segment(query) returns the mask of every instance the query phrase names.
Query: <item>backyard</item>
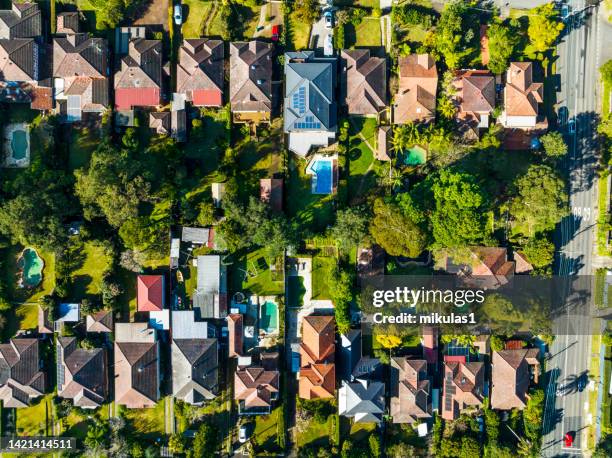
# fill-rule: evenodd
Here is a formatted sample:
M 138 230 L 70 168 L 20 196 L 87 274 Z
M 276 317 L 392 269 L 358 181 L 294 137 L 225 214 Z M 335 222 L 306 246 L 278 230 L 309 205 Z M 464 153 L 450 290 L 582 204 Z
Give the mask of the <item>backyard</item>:
M 30 406 L 22 408 L 16 409 L 16 427 L 17 433 L 21 436 L 45 436 L 51 433 L 52 415 L 53 410 L 52 401 L 53 394 L 48 394 Z
M 282 262 L 274 273 L 271 268 L 272 261 L 267 254 L 265 248 L 260 248 L 246 254 L 237 256 L 231 267 L 232 291 L 240 291 L 257 295 L 280 295 L 284 294 L 284 279 Z
M 164 409 L 165 405 L 165 398 L 161 398 L 157 403 L 154 408 L 132 409 L 123 409 L 124 415 L 130 428 L 136 435 L 141 436 L 150 440 L 154 440 L 165 434 L 165 413 Z
M 73 300 L 79 301 L 88 296 L 101 294 L 102 279 L 104 274 L 109 268 L 112 262 L 112 258 L 108 254 L 103 246 L 91 241 L 89 241 L 84 244 L 83 254 L 85 255 L 82 265 L 76 270 L 72 272 L 73 285 L 72 296 Z
M 99 143 L 100 139 L 97 132 L 93 132 L 87 128 L 79 129 L 73 126 L 70 131 L 70 141 L 68 145 L 69 151 L 68 165 L 71 171 L 87 166 L 91 157 L 92 152 L 95 150 Z
M 348 198 L 350 203 L 357 202 L 366 195 L 373 188 L 377 185 L 377 179 L 378 173 L 385 167 L 385 163 L 375 160 L 372 149 L 376 147 L 377 137 L 377 122 L 375 118 L 350 117 L 349 120 L 349 139 L 348 162 Z
M 317 300 L 331 299 L 331 283 L 337 264 L 337 259 L 334 257 L 317 255 L 313 257 L 312 266 L 312 285 L 313 289 L 312 294 L 312 299 Z
M 267 455 L 279 449 L 277 440 L 278 434 L 279 417 L 282 413 L 283 406 L 281 405 L 272 410 L 273 411 L 268 415 L 257 415 L 255 418 L 255 426 L 252 435 L 252 439 L 255 451 L 259 453 L 265 452 Z
M 382 42 L 381 31 L 380 18 L 364 18 L 360 24 L 356 26 L 349 23 L 345 25 L 345 44 L 346 48 L 359 47 L 370 47 L 381 46 Z

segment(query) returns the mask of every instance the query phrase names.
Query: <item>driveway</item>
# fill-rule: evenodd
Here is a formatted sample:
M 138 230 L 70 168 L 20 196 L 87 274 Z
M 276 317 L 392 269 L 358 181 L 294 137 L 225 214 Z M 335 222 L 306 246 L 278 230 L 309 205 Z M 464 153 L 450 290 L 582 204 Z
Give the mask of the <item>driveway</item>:
M 283 16 L 281 12 L 281 3 L 265 3 L 261 6 L 259 22 L 255 32 L 252 38 L 262 37 L 271 38 L 272 32 L 271 28 L 275 25 L 283 25 Z M 269 16 L 269 21 L 266 22 L 266 17 Z
M 324 44 L 324 40 L 326 36 L 332 33 L 331 29 L 326 28 L 324 18 L 321 10 L 320 18 L 313 24 L 311 29 L 310 44 L 310 49 L 313 49 L 323 51 Z

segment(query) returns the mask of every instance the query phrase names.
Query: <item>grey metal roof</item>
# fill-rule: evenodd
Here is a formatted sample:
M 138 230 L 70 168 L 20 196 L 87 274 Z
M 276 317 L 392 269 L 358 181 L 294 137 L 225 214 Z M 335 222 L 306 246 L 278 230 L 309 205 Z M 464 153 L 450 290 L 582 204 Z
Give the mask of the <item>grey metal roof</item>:
M 208 338 L 208 324 L 204 321 L 196 321 L 193 310 L 185 310 L 183 311 L 172 311 L 171 323 L 172 335 L 173 339 L 204 339 Z
M 336 75 L 336 58 L 319 58 L 315 56 L 313 51 L 285 53 L 285 80 L 284 127 L 285 132 L 322 131 L 336 132 L 337 120 L 337 103 L 335 99 Z
M 190 227 L 186 227 L 186 226 L 182 228 L 181 239 L 184 242 L 189 242 L 199 244 L 208 244 L 210 228 Z
M 344 382 L 342 388 L 345 392 L 346 399 L 345 408 L 340 414 L 347 416 L 361 416 L 371 414 L 376 418 L 383 414 L 385 406 L 384 395 L 384 384 L 381 382 L 358 381 L 353 383 L 348 383 Z M 367 421 L 362 418 L 361 421 Z

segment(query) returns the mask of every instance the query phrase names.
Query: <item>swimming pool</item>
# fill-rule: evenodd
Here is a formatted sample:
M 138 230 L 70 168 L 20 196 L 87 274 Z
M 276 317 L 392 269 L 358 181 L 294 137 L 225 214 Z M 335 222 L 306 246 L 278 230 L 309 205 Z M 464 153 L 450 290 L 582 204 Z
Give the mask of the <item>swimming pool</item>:
M 12 156 L 14 160 L 18 161 L 26 158 L 27 154 L 28 146 L 28 139 L 27 132 L 21 129 L 17 129 L 12 132 L 11 144 Z
M 415 145 L 403 153 L 403 165 L 413 166 L 425 164 L 427 160 L 427 154 L 426 150 L 419 146 Z
M 4 148 L 6 152 L 3 165 L 6 167 L 25 167 L 29 166 L 30 160 L 30 129 L 27 123 L 13 123 L 5 126 L 3 136 L 4 144 Z
M 277 304 L 268 300 L 260 305 L 260 319 L 259 328 L 267 334 L 272 334 L 278 331 L 278 308 Z
M 21 277 L 23 286 L 32 288 L 38 286 L 42 280 L 42 274 L 44 267 L 44 262 L 34 248 L 25 248 L 17 262 L 18 262 L 18 266 L 21 270 Z
M 331 160 L 319 159 L 314 162 L 311 168 L 314 173 L 312 180 L 312 194 L 331 194 L 333 189 L 333 168 Z

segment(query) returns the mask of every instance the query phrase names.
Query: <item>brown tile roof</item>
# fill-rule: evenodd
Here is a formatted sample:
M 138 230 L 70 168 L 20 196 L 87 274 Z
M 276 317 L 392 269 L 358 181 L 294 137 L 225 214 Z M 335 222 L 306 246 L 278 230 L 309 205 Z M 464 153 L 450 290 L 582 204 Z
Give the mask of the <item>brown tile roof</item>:
M 155 130 L 158 134 L 162 134 L 169 135 L 171 128 L 171 112 L 151 112 L 149 115 L 149 127 Z
M 489 114 L 495 109 L 495 79 L 487 70 L 462 70 L 456 74 L 454 85 L 458 92 L 456 96 L 459 103 L 460 112 L 469 113 Z
M 500 409 L 507 410 L 515 408 L 522 409 L 526 406 L 527 394 L 530 382 L 530 373 L 529 366 L 534 366 L 536 371 L 539 366 L 538 356 L 539 350 L 535 348 L 529 349 L 508 349 L 493 353 L 492 362 L 492 376 L 491 407 L 495 409 Z
M 530 62 L 512 62 L 507 72 L 505 92 L 505 111 L 508 116 L 538 116 L 538 104 L 543 102 L 543 83 L 533 83 L 533 64 Z
M 513 256 L 515 263 L 515 273 L 520 274 L 527 273 L 533 271 L 533 266 L 528 260 L 524 253 L 519 251 L 514 251 Z
M 508 260 L 507 248 L 501 247 L 481 247 L 471 247 L 471 257 L 473 261 L 469 264 L 464 262 L 455 263 L 450 255 L 445 254 L 442 263 L 443 268 L 450 273 L 463 275 L 468 282 L 471 278 L 474 282 L 486 283 L 490 287 L 496 287 L 505 284 L 515 273 L 515 262 Z
M 390 161 L 389 151 L 391 146 L 392 129 L 391 126 L 381 126 L 378 130 L 377 143 L 377 147 L 375 153 L 377 159 L 383 161 Z
M 114 324 L 113 312 L 110 310 L 101 310 L 87 316 L 86 321 L 86 328 L 87 332 L 98 333 L 109 333 L 114 331 L 113 322 Z
M 177 67 L 177 92 L 185 94 L 188 101 L 192 101 L 194 91 L 212 91 L 221 96 L 223 92 L 224 47 L 223 40 L 211 40 L 203 38 L 201 39 L 185 39 L 179 50 L 179 61 Z M 221 104 L 221 98 L 215 97 Z
M 428 122 L 435 117 L 436 98 L 438 77 L 435 62 L 429 54 L 413 54 L 399 59 L 399 85 L 394 104 L 393 117 L 393 123 L 401 124 L 413 121 L 419 121 Z
M 430 383 L 427 377 L 427 361 L 423 360 L 415 360 L 408 357 L 393 357 L 391 360 L 391 386 L 390 411 L 394 423 L 407 423 L 411 424 L 422 419 L 426 419 L 431 418 L 430 399 Z
M 457 418 L 462 410 L 469 406 L 481 406 L 483 401 L 484 379 L 484 364 L 480 362 L 454 362 L 446 361 L 444 364 L 443 376 L 442 417 L 447 420 L 453 420 Z
M 10 40 L 0 39 L 0 79 L 4 81 L 37 81 L 39 78 L 38 55 L 38 46 L 33 39 L 14 39 Z
M 27 38 L 34 38 L 42 35 L 42 22 L 41 13 L 36 2 L 21 2 L 13 1 L 12 6 L 10 10 L 0 10 L 0 38 L 4 39 Z
M 230 43 L 230 99 L 232 112 L 246 111 L 251 112 L 271 112 L 272 106 L 272 68 L 273 45 L 259 40 L 254 40 L 249 42 L 238 42 Z
M 333 316 L 316 316 L 312 315 L 302 318 L 302 343 L 300 344 L 301 364 L 299 384 L 299 391 L 300 397 L 307 399 L 333 397 L 335 392 L 335 320 Z
M 5 407 L 24 407 L 30 404 L 32 400 L 44 394 L 46 387 L 46 377 L 40 366 L 41 358 L 40 340 L 34 338 L 14 338 L 5 344 L 0 344 L 0 399 Z
M 143 89 L 150 88 L 161 89 L 162 79 L 162 46 L 160 40 L 147 40 L 142 38 L 130 39 L 128 50 L 128 54 L 121 59 L 121 67 L 115 75 L 115 80 L 114 85 L 115 89 Z
M 276 212 L 282 212 L 283 206 L 283 178 L 264 178 L 260 180 L 260 197 L 261 201 L 268 203 L 271 209 Z
M 342 62 L 342 85 L 345 98 L 344 102 L 348 109 L 348 114 L 365 115 L 376 115 L 387 106 L 387 87 L 386 58 L 370 56 L 370 49 L 357 49 L 353 50 L 342 50 L 341 54 Z
M 261 367 L 248 367 L 239 369 L 235 372 L 234 381 L 234 399 L 244 401 L 244 405 L 247 409 L 255 407 L 271 407 L 273 399 L 276 398 L 279 390 L 279 374 L 278 370 L 268 371 Z
M 49 87 L 33 86 L 30 93 L 31 99 L 31 103 L 30 107 L 35 110 L 47 111 L 53 109 L 53 104 L 52 89 Z
M 229 357 L 234 357 L 241 356 L 243 352 L 243 314 L 230 314 L 227 316 L 228 330 L 229 352 Z
M 335 393 L 335 365 L 331 363 L 329 364 L 312 364 L 300 369 L 299 390 L 299 396 L 304 399 L 308 399 L 327 398 L 334 397 Z

